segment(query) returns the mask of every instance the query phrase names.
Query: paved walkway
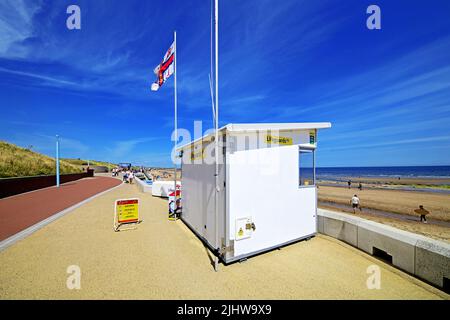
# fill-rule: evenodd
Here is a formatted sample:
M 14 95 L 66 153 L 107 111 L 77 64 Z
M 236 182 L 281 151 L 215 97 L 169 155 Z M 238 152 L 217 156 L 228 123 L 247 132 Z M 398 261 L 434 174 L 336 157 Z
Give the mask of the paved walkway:
M 59 188 L 55 187 L 51 187 L 9 197 L 0 200 L 0 241 L 5 239 L 57 213 L 82 201 L 96 194 L 109 189 L 120 184 L 120 180 L 104 177 L 94 177 L 92 178 L 86 178 L 62 184 Z
M 211 254 L 187 227 L 180 221 L 172 222 L 167 220 L 167 201 L 140 192 L 135 185 L 124 184 L 85 204 L 13 245 L 0 253 L 0 299 L 24 298 L 29 299 L 449 299 L 448 295 L 346 244 L 325 236 L 320 236 L 254 257 L 245 262 L 220 267 L 220 271 L 215 273 L 211 264 Z M 135 231 L 113 232 L 113 203 L 117 198 L 138 197 L 142 200 L 140 209 L 142 222 Z M 381 290 L 368 289 L 366 284 L 369 276 L 366 269 L 373 264 L 380 266 L 381 276 Z M 81 271 L 81 290 L 69 290 L 66 285 L 69 275 L 67 271 L 70 265 L 79 266 Z

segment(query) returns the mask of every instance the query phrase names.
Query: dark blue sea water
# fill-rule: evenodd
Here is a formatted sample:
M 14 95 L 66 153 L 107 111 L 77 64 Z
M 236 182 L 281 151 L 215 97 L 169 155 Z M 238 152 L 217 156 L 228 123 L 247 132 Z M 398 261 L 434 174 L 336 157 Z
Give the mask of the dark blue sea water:
M 404 178 L 402 177 L 419 178 L 450 178 L 450 166 L 400 166 L 396 167 L 320 167 L 316 168 L 316 172 L 317 178 L 322 179 L 326 178 L 329 179 L 337 179 L 347 177 L 397 177 Z

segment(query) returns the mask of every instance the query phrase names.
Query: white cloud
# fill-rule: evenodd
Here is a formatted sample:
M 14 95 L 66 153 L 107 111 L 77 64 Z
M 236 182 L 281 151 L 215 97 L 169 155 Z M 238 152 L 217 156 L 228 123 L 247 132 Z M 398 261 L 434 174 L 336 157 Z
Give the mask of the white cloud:
M 23 41 L 33 36 L 33 16 L 37 13 L 41 6 L 41 1 L 27 1 L 25 4 L 25 0 L 2 0 L 0 3 L 0 56 L 8 58 L 10 57 L 21 58 L 25 58 L 28 52 L 22 44 Z
M 409 144 L 415 144 L 433 142 L 450 141 L 450 136 L 435 136 L 433 137 L 409 139 L 393 141 L 376 143 L 357 145 L 352 144 L 347 146 L 326 148 L 328 147 L 322 147 L 322 149 L 328 151 L 332 151 L 354 149 L 372 148 L 377 147 L 381 147 L 398 145 Z M 425 147 L 428 148 L 428 145 Z
M 115 146 L 112 148 L 107 148 L 107 149 L 111 154 L 112 156 L 116 158 L 125 157 L 129 157 L 129 155 L 138 144 L 140 144 L 160 139 L 160 137 L 150 137 L 146 138 L 141 138 L 126 140 L 116 142 Z
M 32 146 L 35 151 L 43 153 L 52 156 L 54 156 L 55 151 L 56 137 L 50 135 L 38 133 L 17 133 L 9 140 L 15 144 L 24 147 Z M 66 157 L 70 155 L 75 155 L 78 157 L 84 157 L 90 149 L 87 145 L 82 142 L 78 140 L 66 137 L 60 137 L 60 149 L 62 157 Z
M 47 76 L 29 72 L 25 72 L 14 70 L 4 68 L 0 67 L 0 72 L 23 76 L 37 79 L 46 81 L 48 84 L 59 85 L 74 85 L 72 86 L 78 85 L 78 83 L 71 81 L 66 80 Z

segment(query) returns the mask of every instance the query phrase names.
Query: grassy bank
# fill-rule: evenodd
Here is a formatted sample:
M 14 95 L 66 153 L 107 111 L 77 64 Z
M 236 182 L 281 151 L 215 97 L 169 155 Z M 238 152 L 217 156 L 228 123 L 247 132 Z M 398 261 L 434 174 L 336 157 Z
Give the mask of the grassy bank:
M 110 170 L 118 165 L 108 162 L 92 160 L 89 160 L 89 165 L 92 166 L 104 166 L 108 168 Z M 64 158 L 63 160 L 68 163 L 78 166 L 87 166 L 88 164 L 88 160 L 78 159 Z
M 56 165 L 54 159 L 45 155 L 8 143 L 4 141 L 0 141 L 0 178 L 28 176 L 45 175 L 56 174 Z M 62 174 L 73 173 L 78 173 L 83 171 L 81 167 L 62 160 L 60 163 L 60 171 Z

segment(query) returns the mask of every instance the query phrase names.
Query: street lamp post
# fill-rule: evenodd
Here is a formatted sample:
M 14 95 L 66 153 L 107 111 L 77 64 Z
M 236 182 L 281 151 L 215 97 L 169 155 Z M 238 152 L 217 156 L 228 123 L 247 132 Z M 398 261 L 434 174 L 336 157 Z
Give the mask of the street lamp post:
M 59 135 L 56 135 L 56 186 L 59 187 L 60 185 L 60 173 L 59 156 Z

